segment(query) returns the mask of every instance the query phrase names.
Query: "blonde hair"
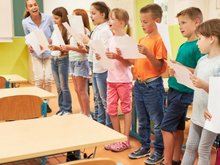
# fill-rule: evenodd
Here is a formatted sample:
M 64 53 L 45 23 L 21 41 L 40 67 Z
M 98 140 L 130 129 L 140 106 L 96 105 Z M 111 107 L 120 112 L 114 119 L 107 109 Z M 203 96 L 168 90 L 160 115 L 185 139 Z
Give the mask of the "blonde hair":
M 196 7 L 190 7 L 188 8 L 187 8 L 179 12 L 176 16 L 178 18 L 180 16 L 185 16 L 185 15 L 189 16 L 190 19 L 193 20 L 197 19 L 201 22 L 199 23 L 203 22 L 203 17 L 202 13 L 200 9 Z
M 129 19 L 129 15 L 127 11 L 123 9 L 119 8 L 115 8 L 111 10 L 109 14 L 109 17 L 111 17 L 114 12 L 114 14 L 115 18 L 119 20 L 120 21 L 124 21 L 125 25 L 126 27 L 127 25 L 127 30 L 126 32 L 129 36 L 131 32 L 130 33 Z

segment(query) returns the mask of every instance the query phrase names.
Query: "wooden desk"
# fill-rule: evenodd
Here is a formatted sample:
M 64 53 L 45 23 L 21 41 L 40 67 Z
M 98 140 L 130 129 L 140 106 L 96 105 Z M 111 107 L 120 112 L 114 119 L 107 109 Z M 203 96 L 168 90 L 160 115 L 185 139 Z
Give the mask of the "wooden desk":
M 15 74 L 12 74 L 8 75 L 0 75 L 3 77 L 7 80 L 10 80 L 11 83 L 18 83 L 27 82 L 27 79 L 26 79 L 19 75 Z
M 19 83 L 24 83 L 28 82 L 28 80 L 19 75 L 15 74 L 11 74 L 9 75 L 0 75 L 0 76 L 4 77 L 8 82 L 9 80 L 10 85 L 9 83 L 8 87 L 12 87 L 12 88 L 16 87 L 16 84 Z
M 41 97 L 43 99 L 53 98 L 57 96 L 56 95 L 50 92 L 44 90 L 35 86 L 31 87 L 26 87 L 14 88 L 10 88 L 0 89 L 0 98 L 9 96 L 20 95 L 35 95 Z
M 126 140 L 126 136 L 119 133 L 81 114 L 71 114 L 73 115 L 61 116 L 57 116 L 35 119 L 30 120 L 16 121 L 0 123 L 0 148 L 1 146 L 0 155 L 0 163 L 4 163 L 26 159 L 67 152 L 87 147 L 97 146 Z

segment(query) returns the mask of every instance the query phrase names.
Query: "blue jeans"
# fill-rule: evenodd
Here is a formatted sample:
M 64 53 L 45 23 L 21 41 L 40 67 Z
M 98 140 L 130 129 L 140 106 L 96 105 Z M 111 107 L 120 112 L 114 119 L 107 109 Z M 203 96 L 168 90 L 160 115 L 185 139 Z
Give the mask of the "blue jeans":
M 106 112 L 107 102 L 106 104 L 107 90 L 107 81 L 106 83 L 107 76 L 107 72 L 103 72 L 105 73 L 93 73 L 92 77 L 92 81 L 93 91 L 95 101 L 95 105 L 97 105 L 97 112 L 98 110 L 97 116 L 97 120 L 98 122 L 103 124 L 109 127 L 112 127 L 111 121 L 108 114 Z
M 137 81 L 135 82 L 134 89 L 135 108 L 137 113 L 138 119 L 138 131 L 141 139 L 140 140 L 141 144 L 143 148 L 150 149 L 150 142 L 151 144 L 150 136 L 151 132 L 150 127 L 150 121 L 152 120 L 154 124 L 154 133 L 155 137 L 154 146 L 154 151 L 162 156 L 164 147 L 163 144 L 163 140 L 161 132 L 161 123 L 163 119 L 164 101 L 164 92 L 163 81 L 161 77 L 153 81 L 148 83 L 145 82 L 141 83 Z
M 93 97 L 94 101 L 94 112 L 93 119 L 97 121 L 98 111 L 98 106 L 95 100 L 96 100 L 95 96 L 93 93 L 93 95 L 94 99 Z M 94 81 L 93 78 L 94 80 L 93 75 L 93 62 L 90 62 L 89 60 L 89 68 L 92 74 L 92 82 Z M 95 90 L 92 84 L 93 92 L 94 93 L 95 93 L 95 92 L 96 88 Z
M 58 57 L 60 58 L 54 57 L 52 57 L 51 62 L 52 71 L 54 79 L 56 84 L 58 96 L 59 111 L 62 112 L 72 112 L 72 101 L 70 92 L 68 82 L 68 76 L 69 60 L 68 56 L 63 56 L 65 57 Z

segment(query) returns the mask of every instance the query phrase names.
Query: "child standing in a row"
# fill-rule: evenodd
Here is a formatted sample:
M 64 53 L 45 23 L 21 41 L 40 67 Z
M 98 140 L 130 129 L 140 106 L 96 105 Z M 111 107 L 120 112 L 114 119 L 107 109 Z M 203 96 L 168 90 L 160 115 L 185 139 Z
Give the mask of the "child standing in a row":
M 76 40 L 72 37 L 70 39 L 70 45 L 61 46 L 63 50 L 69 51 L 70 71 L 72 77 L 74 88 L 76 92 L 77 96 L 80 106 L 82 114 L 87 115 L 85 116 L 90 116 L 90 107 L 89 103 L 90 103 L 89 99 L 88 90 L 89 68 L 88 57 L 88 51 L 82 46 L 78 44 Z M 86 11 L 82 9 L 76 9 L 73 11 L 73 15 L 77 15 L 82 17 L 82 20 L 84 25 L 84 29 L 85 35 L 89 36 L 90 32 L 90 30 L 89 19 Z
M 182 156 L 182 146 L 184 138 L 185 121 L 188 107 L 192 102 L 193 98 L 193 90 L 181 84 L 179 84 L 174 76 L 174 72 L 171 68 L 170 72 L 170 76 L 168 82 L 169 87 L 168 94 L 168 107 L 163 119 L 162 126 L 162 131 L 164 143 L 164 158 L 165 156 L 164 165 L 180 165 L 181 163 L 180 159 Z M 199 50 L 196 44 L 198 40 L 197 36 L 195 31 L 197 26 L 202 22 L 203 18 L 201 10 L 199 8 L 191 7 L 181 11 L 177 14 L 180 30 L 183 36 L 187 38 L 187 41 L 182 44 L 179 49 L 176 59 L 177 62 L 185 66 L 193 73 L 196 66 L 198 61 L 202 55 Z
M 109 70 L 108 68 L 107 85 L 107 113 L 109 114 L 113 127 L 116 131 L 121 132 L 120 124 L 118 116 L 118 104 L 119 98 L 121 103 L 121 110 L 124 115 L 124 134 L 127 136 L 128 140 L 122 142 L 106 145 L 104 149 L 111 150 L 117 152 L 123 151 L 130 148 L 129 135 L 131 124 L 132 113 L 131 112 L 131 100 L 132 78 L 131 69 L 129 61 L 124 59 L 122 55 L 115 42 L 115 39 L 120 38 L 129 38 L 128 33 L 129 35 L 129 17 L 128 12 L 122 9 L 116 8 L 110 11 L 109 19 L 110 17 L 109 23 L 110 29 L 114 32 L 114 36 L 109 39 L 109 50 L 106 54 L 108 58 L 112 59 L 113 64 Z M 127 33 L 126 35 L 125 28 L 127 28 Z
M 95 114 L 97 114 L 96 118 L 98 122 L 106 125 L 110 127 L 112 127 L 112 125 L 109 117 L 107 113 L 106 114 L 106 110 L 107 102 L 106 104 L 107 90 L 107 85 L 106 81 L 107 77 L 107 69 L 102 66 L 98 60 L 96 60 L 95 55 L 90 45 L 90 41 L 88 37 L 83 37 L 84 43 L 89 45 L 90 46 L 89 55 L 93 60 L 93 67 L 92 80 L 93 92 L 95 100 L 95 106 L 96 104 L 98 109 L 95 109 Z M 109 8 L 104 2 L 95 2 L 91 4 L 90 10 L 91 16 L 90 16 L 93 23 L 96 26 L 91 34 L 91 40 L 101 40 L 105 47 L 106 49 L 108 46 L 108 41 L 113 35 L 109 27 L 108 22 L 107 24 L 110 9 Z
M 220 28 L 219 30 L 220 23 L 220 19 L 214 19 L 207 21 L 198 26 L 197 31 L 199 35 L 199 39 L 197 44 L 202 54 L 209 54 L 202 57 L 199 61 L 197 66 L 195 70 L 195 75 L 190 76 L 195 87 L 197 87 L 194 94 L 193 107 L 191 121 L 187 143 L 186 148 L 182 162 L 182 165 L 193 165 L 195 160 L 196 155 L 198 149 L 198 165 L 210 165 L 210 158 L 211 148 L 215 139 L 216 139 L 217 134 L 203 128 L 205 121 L 204 113 L 208 106 L 209 79 L 210 76 L 220 76 Z
M 163 81 L 161 75 L 166 70 L 167 66 L 165 61 L 167 58 L 167 53 L 161 37 L 157 29 L 156 22 L 159 23 L 161 22 L 162 14 L 162 10 L 160 6 L 156 4 L 150 4 L 140 9 L 140 16 L 142 28 L 147 35 L 139 41 L 139 49 L 140 53 L 146 55 L 146 59 L 139 59 L 135 60 L 134 67 L 134 74 L 137 79 L 134 86 L 134 98 L 135 108 L 137 113 L 138 119 L 138 130 L 140 137 L 141 147 L 137 150 L 128 155 L 130 159 L 135 159 L 147 156 L 150 157 L 144 162 L 147 164 L 155 164 L 160 163 L 163 159 L 163 141 L 161 131 L 161 123 L 163 118 L 164 104 L 164 92 Z M 150 137 L 151 133 L 150 127 L 150 123 L 151 119 L 154 123 L 154 133 L 155 137 L 154 146 L 154 151 L 151 155 L 150 150 L 151 141 Z
M 52 52 L 51 53 L 52 57 L 51 60 L 51 64 L 53 76 L 56 84 L 58 96 L 59 111 L 55 114 L 60 116 L 67 115 L 72 113 L 72 101 L 68 83 L 69 71 L 69 61 L 68 52 L 66 51 L 62 51 L 61 46 L 60 48 L 60 43 L 57 36 L 56 37 L 56 33 L 53 33 L 52 38 L 52 45 L 49 46 Z M 62 7 L 57 7 L 59 8 L 56 8 L 52 11 L 54 23 L 57 24 L 60 31 L 65 44 L 69 44 L 69 40 L 70 36 L 67 31 L 67 30 L 63 25 L 62 23 L 66 22 L 70 23 L 69 22 L 67 17 L 68 13 L 66 9 Z

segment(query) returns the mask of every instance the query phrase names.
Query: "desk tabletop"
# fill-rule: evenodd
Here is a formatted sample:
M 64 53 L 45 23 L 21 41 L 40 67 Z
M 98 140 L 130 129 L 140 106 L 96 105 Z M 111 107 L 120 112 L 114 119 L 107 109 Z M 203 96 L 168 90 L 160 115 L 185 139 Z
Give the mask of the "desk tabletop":
M 28 87 L 12 88 L 8 88 L 0 89 L 0 98 L 11 96 L 18 95 L 35 95 L 41 97 L 43 99 L 53 98 L 57 96 L 56 95 L 52 93 L 42 89 L 35 86 L 31 86 L 33 87 Z
M 61 116 L 55 116 L 28 120 L 16 121 L 0 123 L 0 144 L 1 148 L 0 153 L 0 163 L 2 163 L 26 159 L 48 155 L 56 154 L 88 147 L 103 145 L 107 144 L 126 140 L 126 136 L 115 131 L 81 114 L 71 114 L 73 115 Z
M 0 75 L 1 76 L 5 78 L 6 80 L 10 80 L 10 82 L 14 83 L 18 83 L 27 82 L 28 80 L 19 75 L 15 74 L 10 74 L 8 75 Z

